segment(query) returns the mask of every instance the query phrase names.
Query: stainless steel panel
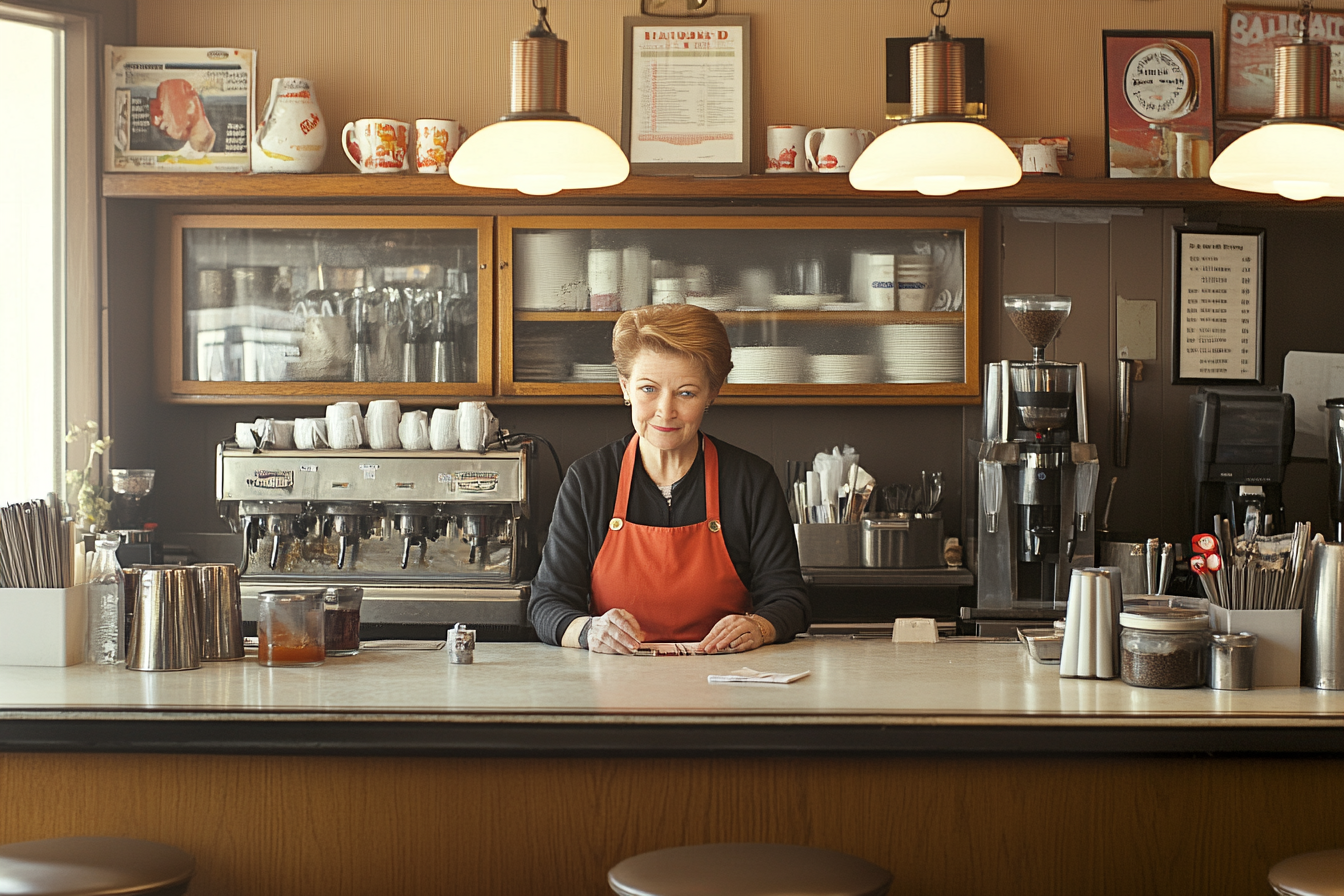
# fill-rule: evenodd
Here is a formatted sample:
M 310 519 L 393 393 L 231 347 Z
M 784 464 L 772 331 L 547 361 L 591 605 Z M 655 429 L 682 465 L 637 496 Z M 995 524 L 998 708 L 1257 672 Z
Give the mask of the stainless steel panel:
M 451 625 L 461 622 L 468 624 L 522 626 L 527 625 L 526 611 L 530 589 L 527 585 L 504 588 L 417 588 L 383 584 L 365 584 L 360 616 L 362 623 Z M 260 592 L 277 588 L 327 587 L 328 582 L 314 580 L 306 585 L 289 580 L 279 581 L 251 580 L 243 583 L 243 619 L 254 622 L 257 618 L 256 599 Z

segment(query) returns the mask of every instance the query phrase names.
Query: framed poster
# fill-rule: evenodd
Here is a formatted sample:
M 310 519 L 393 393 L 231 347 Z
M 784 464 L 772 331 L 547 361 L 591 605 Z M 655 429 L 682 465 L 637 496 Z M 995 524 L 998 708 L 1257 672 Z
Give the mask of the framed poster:
M 1227 3 L 1224 8 L 1223 60 L 1219 112 L 1219 117 L 1259 120 L 1268 119 L 1273 114 L 1275 49 L 1296 39 L 1300 22 L 1297 9 L 1253 4 Z M 1344 11 L 1315 10 L 1310 18 L 1310 40 L 1332 45 L 1330 117 L 1344 121 Z
M 750 174 L 750 16 L 736 15 L 679 20 L 655 17 L 625 17 L 621 146 L 630 160 L 631 174 L 681 174 L 723 176 Z
M 1154 31 L 1103 31 L 1108 177 L 1207 177 L 1212 158 L 1216 98 L 1212 32 Z
M 1173 227 L 1173 384 L 1214 383 L 1263 384 L 1265 229 L 1216 225 L 1189 225 Z

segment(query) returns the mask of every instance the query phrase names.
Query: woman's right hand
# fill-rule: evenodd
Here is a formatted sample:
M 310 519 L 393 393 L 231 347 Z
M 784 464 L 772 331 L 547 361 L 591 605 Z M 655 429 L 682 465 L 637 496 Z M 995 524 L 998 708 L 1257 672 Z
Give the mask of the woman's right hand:
M 588 648 L 590 652 L 631 655 L 640 647 L 644 634 L 636 618 L 626 610 L 615 608 L 593 619 L 588 634 Z

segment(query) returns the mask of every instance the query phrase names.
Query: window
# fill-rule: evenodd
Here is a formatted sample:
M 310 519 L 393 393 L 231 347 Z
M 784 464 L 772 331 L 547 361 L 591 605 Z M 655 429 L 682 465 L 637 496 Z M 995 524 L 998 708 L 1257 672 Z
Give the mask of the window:
M 24 500 L 63 491 L 61 470 L 65 465 L 63 436 L 67 419 L 98 419 L 98 309 L 96 284 L 95 148 L 92 123 L 93 69 L 85 20 L 0 5 L 0 119 L 10 123 L 16 151 L 0 169 L 0 370 L 5 412 L 5 436 L 0 445 L 0 501 Z

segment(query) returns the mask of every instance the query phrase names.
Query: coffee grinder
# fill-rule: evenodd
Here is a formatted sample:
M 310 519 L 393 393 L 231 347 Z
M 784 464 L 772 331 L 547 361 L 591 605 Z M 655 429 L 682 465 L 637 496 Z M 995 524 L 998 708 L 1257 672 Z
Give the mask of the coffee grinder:
M 1295 433 L 1294 399 L 1273 387 L 1203 387 L 1189 399 L 1195 494 L 1193 523 L 1195 532 L 1210 531 L 1216 514 L 1228 520 L 1236 535 L 1269 535 L 1288 530 L 1282 498 L 1282 485 L 1291 456 Z
M 971 443 L 978 459 L 979 492 L 976 554 L 977 606 L 963 615 L 976 620 L 979 634 L 1008 634 L 1025 621 L 1061 616 L 1067 597 L 1071 569 L 1095 566 L 1094 501 L 1099 468 L 1096 447 L 1089 442 L 1085 364 L 1047 361 L 1044 352 L 1071 311 L 1070 297 L 1049 295 L 1005 295 L 1007 314 L 1034 351 L 1032 361 L 1001 361 L 985 366 L 983 441 Z

